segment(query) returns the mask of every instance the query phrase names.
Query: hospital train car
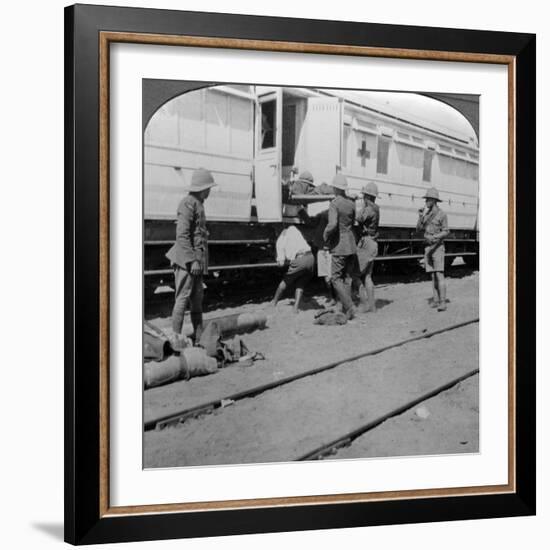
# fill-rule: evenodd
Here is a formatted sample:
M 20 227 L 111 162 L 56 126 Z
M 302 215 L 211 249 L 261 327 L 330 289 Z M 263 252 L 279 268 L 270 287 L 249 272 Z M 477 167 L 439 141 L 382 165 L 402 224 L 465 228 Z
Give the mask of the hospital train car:
M 205 205 L 209 232 L 209 272 L 218 278 L 234 273 L 275 265 L 274 244 L 283 220 L 299 224 L 308 239 L 313 233 L 312 224 L 297 215 L 298 203 L 306 206 L 312 221 L 315 214 L 328 207 L 329 197 L 292 197 L 288 190 L 288 182 L 305 169 L 313 173 L 315 185 L 329 184 L 337 171 L 347 176 L 350 196 L 356 196 L 367 181 L 375 181 L 379 190 L 380 220 L 379 261 L 418 261 L 422 256 L 422 236 L 415 232 L 418 210 L 423 204 L 422 196 L 427 188 L 434 186 L 439 190 L 451 231 L 446 247 L 448 262 L 459 256 L 472 265 L 478 261 L 478 218 L 479 146 L 475 133 L 464 117 L 444 103 L 415 94 L 386 93 L 312 88 L 221 85 L 191 91 L 173 98 L 160 107 L 150 119 L 144 131 L 144 255 L 146 289 L 150 291 L 170 280 L 171 269 L 164 255 L 175 239 L 175 220 L 178 203 L 184 195 L 194 169 L 204 167 L 212 172 L 217 183 Z

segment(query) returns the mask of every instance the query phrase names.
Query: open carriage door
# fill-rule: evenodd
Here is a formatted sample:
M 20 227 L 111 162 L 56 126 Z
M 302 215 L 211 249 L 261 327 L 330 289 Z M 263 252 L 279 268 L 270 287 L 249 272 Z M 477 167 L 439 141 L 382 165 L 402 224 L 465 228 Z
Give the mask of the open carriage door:
M 258 96 L 256 123 L 256 148 L 254 178 L 255 200 L 258 220 L 262 222 L 276 222 L 282 220 L 281 158 L 282 122 L 282 88 Z
M 312 173 L 316 186 L 324 182 L 330 184 L 335 174 L 341 170 L 341 150 L 342 114 L 342 103 L 338 97 L 316 97 L 308 99 L 307 114 L 304 122 L 306 147 L 304 157 L 304 169 L 308 169 Z

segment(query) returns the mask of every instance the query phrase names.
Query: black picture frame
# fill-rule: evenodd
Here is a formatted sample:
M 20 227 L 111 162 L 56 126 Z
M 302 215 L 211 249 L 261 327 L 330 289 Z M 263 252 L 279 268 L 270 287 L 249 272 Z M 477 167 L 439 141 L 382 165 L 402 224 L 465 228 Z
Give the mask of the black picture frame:
M 74 544 L 85 544 L 331 528 L 535 515 L 535 302 L 535 138 L 536 134 L 535 89 L 536 35 L 528 34 L 313 20 L 86 5 L 76 5 L 65 8 L 65 471 L 65 541 Z M 456 52 L 510 56 L 515 74 L 514 99 L 515 108 L 513 144 L 516 170 L 510 175 L 515 181 L 515 206 L 514 295 L 510 297 L 515 315 L 515 401 L 513 409 L 515 432 L 515 489 L 505 494 L 450 496 L 326 504 L 308 504 L 145 514 L 118 514 L 102 506 L 100 469 L 106 450 L 101 444 L 100 422 L 101 406 L 100 348 L 102 307 L 100 297 L 102 255 L 100 217 L 100 35 L 102 31 L 156 35 L 181 35 L 227 39 L 288 42 L 296 44 L 327 44 L 426 52 Z

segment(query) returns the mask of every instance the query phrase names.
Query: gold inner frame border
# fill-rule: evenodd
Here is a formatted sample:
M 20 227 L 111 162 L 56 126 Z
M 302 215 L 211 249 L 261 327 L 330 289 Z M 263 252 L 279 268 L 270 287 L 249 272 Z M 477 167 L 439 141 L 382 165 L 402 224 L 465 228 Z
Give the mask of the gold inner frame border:
M 516 278 L 516 246 L 515 237 L 516 215 L 515 123 L 516 57 L 509 55 L 357 46 L 209 37 L 181 35 L 166 35 L 101 31 L 99 35 L 99 88 L 100 102 L 99 149 L 100 155 L 99 178 L 99 262 L 100 272 L 99 307 L 100 313 L 99 342 L 100 368 L 99 422 L 100 434 L 99 517 L 221 510 L 333 504 L 395 500 L 514 493 L 516 489 L 516 432 L 515 415 L 516 393 L 516 305 L 515 300 Z M 109 119 L 110 43 L 125 43 L 284 52 L 426 60 L 502 64 L 508 66 L 508 315 L 508 483 L 505 485 L 339 494 L 183 503 L 159 504 L 111 507 L 109 496 L 110 475 L 109 460 L 109 399 L 109 224 L 110 220 L 109 197 Z

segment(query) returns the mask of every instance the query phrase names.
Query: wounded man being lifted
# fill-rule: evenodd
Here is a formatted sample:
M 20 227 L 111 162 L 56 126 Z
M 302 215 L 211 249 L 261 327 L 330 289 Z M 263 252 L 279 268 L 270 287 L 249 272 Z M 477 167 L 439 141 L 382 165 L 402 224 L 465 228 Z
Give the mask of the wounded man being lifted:
M 294 313 L 298 312 L 300 302 L 302 297 L 305 284 L 313 277 L 314 271 L 314 258 L 309 245 L 304 238 L 299 230 L 291 224 L 282 231 L 276 242 L 277 262 L 281 267 L 288 263 L 288 269 L 282 280 L 277 288 L 271 304 L 274 307 L 288 287 L 294 285 L 295 289 Z

